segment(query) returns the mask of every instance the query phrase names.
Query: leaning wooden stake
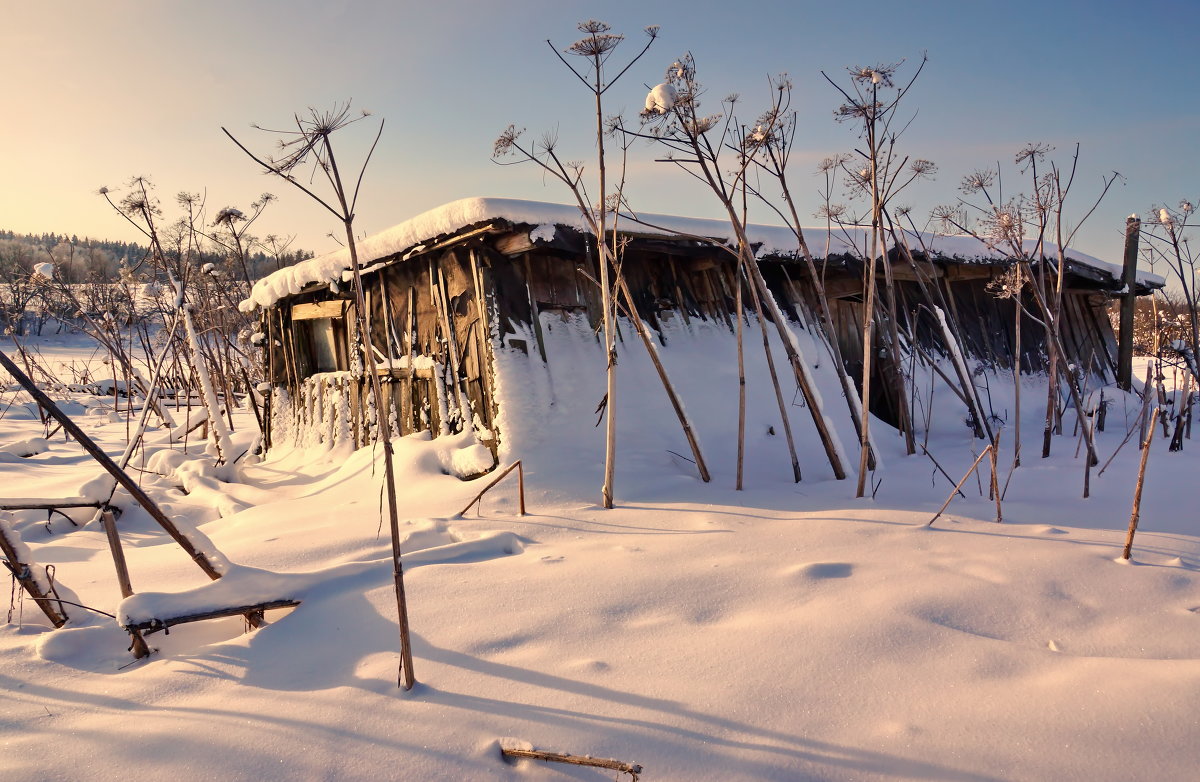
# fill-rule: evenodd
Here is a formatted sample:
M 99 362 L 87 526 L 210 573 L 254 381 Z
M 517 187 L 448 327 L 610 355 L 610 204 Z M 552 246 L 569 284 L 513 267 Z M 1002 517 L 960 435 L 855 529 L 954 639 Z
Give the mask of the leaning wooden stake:
M 626 303 L 627 313 L 635 328 L 654 366 L 690 447 L 700 476 L 703 482 L 709 482 L 711 478 L 699 444 L 689 419 L 668 376 L 646 327 L 637 311 L 632 295 L 623 275 L 618 275 L 618 282 L 620 291 Z M 611 415 L 611 407 L 607 414 Z
M 1154 435 L 1156 421 L 1160 413 L 1160 408 L 1156 407 L 1152 413 L 1146 438 L 1143 443 L 1129 526 L 1122 557 L 1126 560 L 1130 560 L 1134 536 L 1139 522 L 1141 497 L 1144 485 L 1144 479 L 1150 448 Z
M 53 588 L 50 584 L 50 591 L 45 590 L 38 577 L 34 575 L 34 569 L 40 567 L 36 563 L 25 561 L 29 558 L 18 553 L 19 549 L 23 548 L 16 533 L 4 523 L 0 523 L 0 551 L 5 557 L 5 565 L 50 621 L 56 629 L 66 624 L 68 618 L 60 603 L 52 593 Z
M 978 456 L 972 465 L 955 487 L 943 505 L 939 510 L 930 520 L 926 526 L 931 526 L 940 516 L 950 504 L 955 494 L 959 492 L 961 488 L 978 466 L 984 457 L 991 453 L 993 448 L 992 444 L 988 444 Z
M 799 483 L 802 478 L 786 403 L 783 396 L 770 347 L 767 329 L 762 306 L 761 298 L 755 288 L 751 287 L 751 297 L 762 335 L 763 347 L 769 372 L 779 411 L 791 462 L 794 482 Z M 739 288 L 741 282 L 739 277 Z
M 816 430 L 836 479 L 843 481 L 846 477 L 843 448 L 837 434 L 826 417 L 822 401 L 817 391 L 806 361 L 800 354 L 799 344 L 786 323 L 786 319 L 762 275 L 740 222 L 735 214 L 731 213 L 731 222 L 738 237 L 738 259 L 748 274 L 752 289 L 756 290 L 778 333 L 797 385 L 806 402 Z
M 498 483 L 511 472 L 515 468 L 518 472 L 519 505 L 520 515 L 526 515 L 523 469 L 522 460 L 517 460 L 498 475 L 473 498 L 470 503 L 459 512 L 458 516 L 463 516 L 477 503 L 482 499 L 483 495 Z
M 1151 368 L 1148 364 L 1143 391 L 1143 401 L 1137 417 L 1128 430 L 1124 438 L 1097 474 L 1099 477 L 1111 465 L 1116 456 L 1123 447 L 1132 437 L 1135 427 L 1139 432 L 1139 442 L 1145 439 L 1147 423 L 1149 420 L 1148 413 L 1151 400 Z
M 633 782 L 637 782 L 638 775 L 642 773 L 642 765 L 634 763 L 627 763 L 613 759 L 604 759 L 529 749 L 510 748 L 502 746 L 501 751 L 502 756 L 508 758 L 528 758 L 574 765 L 602 768 L 629 774 Z

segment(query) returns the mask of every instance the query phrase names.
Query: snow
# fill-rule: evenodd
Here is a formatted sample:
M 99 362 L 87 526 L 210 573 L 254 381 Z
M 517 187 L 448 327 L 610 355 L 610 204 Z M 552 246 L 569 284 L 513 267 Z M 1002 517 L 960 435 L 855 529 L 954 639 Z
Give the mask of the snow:
M 458 200 L 434 209 L 357 242 L 358 257 L 364 268 L 383 258 L 413 252 L 437 238 L 493 220 L 533 226 L 542 238 L 546 227 L 558 225 L 581 231 L 589 230 L 577 207 L 517 199 L 476 197 Z M 243 312 L 251 312 L 298 293 L 312 283 L 331 284 L 348 280 L 349 250 L 342 249 L 283 268 L 254 283 L 248 298 L 238 305 Z M 646 213 L 622 214 L 621 221 L 625 229 L 652 236 L 680 234 L 707 238 L 722 242 L 734 241 L 726 221 Z M 995 260 L 1006 256 L 997 249 L 987 247 L 974 237 L 921 234 L 921 240 L 934 254 L 969 261 Z M 752 224 L 747 227 L 748 239 L 759 247 L 758 256 L 790 255 L 796 252 L 795 235 L 787 227 Z M 830 255 L 859 252 L 854 248 L 865 245 L 870 228 L 850 228 L 830 235 Z M 1120 278 L 1122 267 L 1070 250 L 1068 258 Z M 1139 270 L 1138 282 L 1161 286 L 1165 279 Z M 804 231 L 810 242 L 819 235 L 824 239 L 825 228 L 808 228 Z M 1044 243 L 1046 256 L 1056 258 L 1057 248 L 1051 243 Z M 1037 242 L 1028 239 L 1024 248 L 1033 253 Z M 910 236 L 909 244 L 918 245 Z
M 31 457 L 49 450 L 50 446 L 49 442 L 45 438 L 37 437 L 31 437 L 17 441 L 0 443 L 0 453 L 4 453 L 23 458 Z
M 649 91 L 645 103 L 645 110 L 649 113 L 665 114 L 673 109 L 677 98 L 676 89 L 670 83 L 661 83 Z
M 68 606 L 69 625 L 55 632 L 29 600 L 0 631 L 0 732 L 6 777 L 48 780 L 321 779 L 603 780 L 615 774 L 531 761 L 502 762 L 500 744 L 641 763 L 645 780 L 1190 779 L 1200 761 L 1196 701 L 1200 686 L 1200 542 L 1192 510 L 1197 445 L 1170 454 L 1165 437 L 1154 442 L 1132 562 L 1119 562 L 1137 463 L 1136 446 L 1127 445 L 1081 501 L 1083 462 L 1075 457 L 1070 411 L 1049 459 L 1038 459 L 1044 378 L 1023 378 L 1024 464 L 1012 474 L 1001 526 L 973 478 L 932 528 L 924 526 L 951 490 L 927 458 L 904 456 L 902 441 L 881 422 L 872 422 L 887 469 L 875 501 L 852 499 L 854 480 L 834 481 L 799 400 L 791 408 L 805 480 L 794 485 L 774 401 L 761 350 L 746 350 L 749 403 L 746 491 L 733 490 L 737 380 L 735 339 L 724 326 L 669 320 L 660 352 L 703 442 L 714 481 L 701 483 L 652 366 L 625 323 L 619 357 L 617 509 L 598 508 L 603 431 L 592 413 L 604 387 L 602 349 L 582 322 L 545 316 L 542 323 L 550 365 L 511 348 L 496 350 L 502 465 L 523 459 L 529 516 L 518 515 L 514 472 L 463 518 L 455 516 L 491 478 L 466 483 L 447 473 L 446 457 L 471 441 L 418 435 L 395 439 L 403 558 L 418 685 L 410 694 L 396 688 L 398 635 L 388 534 L 380 525 L 381 449 L 350 450 L 342 443 L 281 447 L 261 462 L 222 473 L 197 442 L 185 452 L 162 431 L 149 433 L 149 455 L 134 462 L 143 486 L 205 551 L 221 551 L 224 578 L 211 583 L 129 497 L 118 492 L 119 527 L 136 595 L 122 601 L 102 529 L 46 524 L 44 511 L 0 514 L 38 564 L 53 566 L 60 596 L 134 621 L 272 599 L 300 599 L 298 608 L 267 612 L 267 625 L 248 634 L 240 617 L 178 626 L 146 637 L 156 653 L 135 663 L 114 620 Z M 0 464 L 0 493 L 67 497 L 99 470 L 77 445 L 56 437 L 44 453 Z M 928 449 L 957 481 L 973 460 L 965 408 L 938 380 Z M 1007 474 L 1014 442 L 1013 387 L 1006 373 L 973 373 L 1004 426 L 1000 465 Z M 1135 424 L 1141 400 L 1107 388 L 1108 425 L 1095 435 L 1103 463 Z M 7 389 L 0 442 L 41 437 L 41 422 Z M 89 433 L 114 456 L 124 449 L 125 424 L 87 418 Z M 257 432 L 248 412 L 238 410 L 233 451 L 241 452 Z M 811 374 L 826 399 L 837 400 L 838 382 L 824 362 Z M 830 401 L 825 412 L 842 437 L 853 437 L 845 405 Z M 931 402 L 923 380 L 916 415 Z M 806 332 L 792 335 L 813 356 Z
M 544 223 L 534 228 L 529 235 L 530 240 L 535 243 L 552 241 L 556 233 L 556 226 L 551 223 Z
M 54 278 L 55 270 L 55 264 L 48 262 L 43 262 L 41 263 L 34 264 L 33 269 L 34 276 L 42 278 L 46 280 L 51 280 Z

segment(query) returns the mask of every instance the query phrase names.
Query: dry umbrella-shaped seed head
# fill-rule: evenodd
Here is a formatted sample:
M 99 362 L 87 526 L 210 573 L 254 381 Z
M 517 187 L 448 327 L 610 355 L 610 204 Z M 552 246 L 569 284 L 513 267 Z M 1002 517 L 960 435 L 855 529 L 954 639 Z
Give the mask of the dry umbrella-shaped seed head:
M 931 218 L 938 224 L 940 232 L 944 234 L 958 233 L 965 221 L 965 217 L 960 209 L 952 205 L 941 205 L 934 208 L 931 212 Z
M 893 78 L 900 63 L 880 64 L 872 66 L 855 66 L 848 69 L 853 81 L 874 86 L 890 88 L 894 86 Z
M 579 24 L 577 28 L 588 36 L 579 40 L 569 46 L 565 51 L 569 53 L 584 57 L 602 57 L 612 51 L 624 39 L 624 35 L 608 33 L 611 28 L 608 24 L 595 20 L 589 20 Z
M 524 129 L 518 129 L 513 125 L 509 125 L 500 135 L 494 143 L 493 152 L 493 157 L 501 157 L 511 153 L 517 140 L 524 131 Z
M 959 188 L 964 194 L 971 195 L 980 192 L 989 188 L 994 184 L 996 175 L 994 171 L 990 169 L 979 169 L 965 176 L 961 182 Z
M 937 165 L 933 161 L 918 158 L 912 161 L 909 166 L 911 172 L 918 178 L 932 178 L 937 172 Z
M 1054 148 L 1049 145 L 1042 143 L 1028 143 L 1015 154 L 1014 161 L 1018 166 L 1026 167 L 1031 164 L 1041 162 L 1049 152 Z

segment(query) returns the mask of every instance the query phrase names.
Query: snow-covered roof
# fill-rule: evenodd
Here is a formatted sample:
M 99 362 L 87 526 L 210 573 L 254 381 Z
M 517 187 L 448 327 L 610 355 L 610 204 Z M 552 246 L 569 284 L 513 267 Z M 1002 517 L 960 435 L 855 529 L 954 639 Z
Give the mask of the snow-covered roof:
M 360 264 L 364 267 L 378 260 L 419 251 L 436 240 L 491 221 L 504 221 L 514 225 L 559 226 L 587 232 L 587 224 L 576 206 L 516 199 L 475 197 L 457 200 L 426 212 L 356 243 Z M 344 249 L 288 266 L 256 282 L 240 309 L 247 312 L 259 307 L 269 307 L 281 299 L 298 293 L 313 283 L 334 284 L 349 279 L 350 258 L 348 250 Z M 619 228 L 640 235 L 672 237 L 688 236 L 725 241 L 731 240 L 731 228 L 727 221 L 645 213 L 621 217 Z M 920 240 L 910 239 L 910 246 L 924 245 L 935 257 L 977 262 L 1006 258 L 1006 253 L 986 246 L 975 237 L 922 234 Z M 789 227 L 752 224 L 747 226 L 748 239 L 757 246 L 760 257 L 793 255 L 796 251 L 796 238 Z M 837 229 L 831 237 L 829 255 L 862 253 L 856 247 L 866 247 L 867 228 Z M 1102 271 L 1119 280 L 1122 267 L 1071 250 L 1069 260 Z M 825 227 L 804 229 L 813 250 L 824 252 Z M 1156 275 L 1138 271 L 1138 283 L 1160 288 L 1165 281 Z M 1046 243 L 1046 254 L 1054 255 L 1054 245 Z M 1033 249 L 1032 239 L 1026 245 Z

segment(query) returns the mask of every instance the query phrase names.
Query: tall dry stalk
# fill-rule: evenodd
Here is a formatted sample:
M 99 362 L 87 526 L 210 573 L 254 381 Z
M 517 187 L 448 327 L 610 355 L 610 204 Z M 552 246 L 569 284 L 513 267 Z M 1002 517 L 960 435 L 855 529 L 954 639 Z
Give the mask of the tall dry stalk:
M 845 100 L 836 113 L 838 120 L 857 124 L 864 148 L 858 151 L 862 161 L 851 168 L 843 164 L 852 184 L 870 199 L 870 227 L 869 250 L 864 260 L 863 281 L 864 294 L 861 330 L 863 343 L 861 397 L 863 406 L 869 409 L 875 351 L 875 331 L 877 320 L 877 271 L 882 264 L 885 278 L 886 318 L 888 348 L 899 371 L 898 322 L 885 233 L 884 212 L 893 196 L 917 178 L 931 175 L 935 167 L 929 160 L 912 160 L 898 153 L 896 144 L 905 127 L 897 125 L 901 105 L 923 69 L 927 59 L 923 56 L 911 79 L 898 86 L 895 80 L 900 63 L 849 67 L 850 85 L 846 89 L 822 72 Z M 859 440 L 860 449 L 856 497 L 864 497 L 871 456 L 869 416 L 863 416 Z M 915 452 L 911 421 L 901 412 L 900 420 L 909 454 Z M 901 381 L 895 385 L 901 411 L 908 407 Z
M 746 183 L 747 172 L 774 128 L 764 126 L 748 132 L 737 123 L 733 111 L 734 97 L 727 99 L 724 113 L 706 115 L 700 112 L 702 88 L 698 80 L 694 58 L 687 53 L 667 68 L 664 82 L 656 86 L 647 97 L 643 131 L 637 132 L 622 128 L 624 133 L 652 141 L 669 151 L 665 162 L 677 165 L 706 186 L 719 201 L 729 222 L 733 235 L 727 249 L 736 257 L 736 263 L 776 328 L 796 382 L 807 403 L 816 429 L 835 477 L 840 480 L 845 477 L 845 456 L 838 436 L 827 418 L 808 365 L 802 356 L 796 337 L 787 327 L 785 317 L 764 279 L 747 232 L 747 222 L 735 202 Z M 726 149 L 736 150 L 736 158 L 731 168 L 721 156 Z M 793 469 L 798 474 L 798 463 L 793 450 Z M 780 415 L 787 419 L 787 407 L 781 406 Z M 777 399 L 783 398 L 776 378 Z
M 245 153 L 268 172 L 295 186 L 339 220 L 344 230 L 351 265 L 356 329 L 376 415 L 377 439 L 383 448 L 384 477 L 392 552 L 394 593 L 396 597 L 401 646 L 401 663 L 397 684 L 410 691 L 415 683 L 406 596 L 404 584 L 391 428 L 387 413 L 366 306 L 356 242 L 353 229 L 356 204 L 365 171 L 383 130 L 382 121 L 359 170 L 352 191 L 348 190 L 337 163 L 331 138 L 334 133 L 368 116 L 366 112 L 352 118 L 348 102 L 327 111 L 309 109 L 307 115 L 294 114 L 295 130 L 279 131 L 281 155 L 264 160 L 252 153 L 226 129 L 221 129 Z M 334 197 L 333 205 L 298 180 L 292 172 L 311 161 L 324 177 Z
M 696 435 L 636 308 L 621 273 L 622 242 L 617 225 L 625 198 L 623 168 L 619 186 L 610 193 L 605 140 L 606 135 L 619 129 L 620 119 L 605 118 L 603 98 L 606 92 L 644 55 L 658 35 L 657 25 L 644 28 L 648 39 L 644 47 L 611 78 L 607 62 L 615 48 L 624 40 L 624 36 L 611 33 L 610 25 L 591 19 L 577 26 L 586 35 L 565 49 L 565 53 L 582 59 L 588 66 L 582 70 L 576 68 L 550 41 L 546 42 L 558 58 L 593 96 L 595 125 L 598 197 L 593 200 L 584 181 L 582 164 L 562 161 L 557 151 L 557 138 L 551 133 L 529 146 L 520 141 L 523 132 L 511 124 L 494 143 L 494 159 L 510 155 L 517 156 L 516 163 L 531 162 L 568 187 L 586 225 L 595 238 L 599 257 L 599 286 L 601 290 L 602 322 L 606 361 L 606 393 L 601 405 L 605 412 L 606 431 L 604 480 L 601 489 L 603 507 L 613 508 L 616 458 L 617 331 L 616 316 L 619 299 L 624 298 L 632 322 L 658 374 L 690 446 L 702 480 L 707 482 L 710 478 Z

